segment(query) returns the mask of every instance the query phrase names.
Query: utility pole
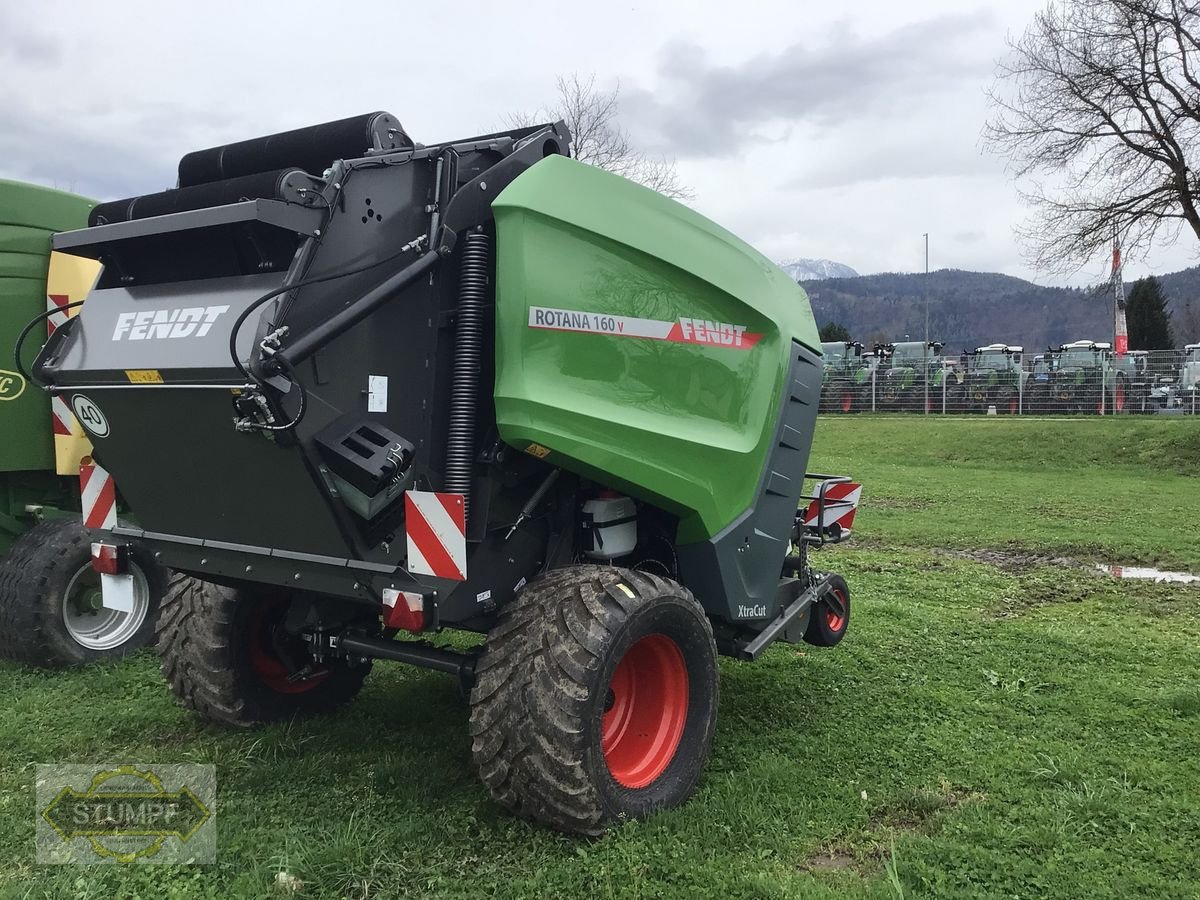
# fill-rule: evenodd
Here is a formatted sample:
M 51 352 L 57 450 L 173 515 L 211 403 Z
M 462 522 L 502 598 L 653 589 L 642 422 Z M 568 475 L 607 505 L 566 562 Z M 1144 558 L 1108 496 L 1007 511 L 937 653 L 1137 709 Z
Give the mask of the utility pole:
M 925 255 L 924 304 L 925 308 L 924 337 L 924 360 L 925 364 L 924 389 L 924 406 L 925 414 L 929 414 L 930 409 L 929 396 L 929 383 L 930 373 L 928 356 L 929 352 L 929 286 L 928 282 L 929 270 L 929 234 L 924 232 L 925 248 Z

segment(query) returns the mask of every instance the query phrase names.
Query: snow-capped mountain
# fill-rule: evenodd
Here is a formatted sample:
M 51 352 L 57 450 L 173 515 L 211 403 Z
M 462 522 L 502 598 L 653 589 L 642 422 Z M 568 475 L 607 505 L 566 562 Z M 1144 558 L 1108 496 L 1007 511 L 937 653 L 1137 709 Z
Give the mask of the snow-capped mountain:
M 847 265 L 826 259 L 815 259 L 799 258 L 784 263 L 780 263 L 780 267 L 797 282 L 801 281 L 832 278 L 841 278 L 858 277 L 859 273 Z

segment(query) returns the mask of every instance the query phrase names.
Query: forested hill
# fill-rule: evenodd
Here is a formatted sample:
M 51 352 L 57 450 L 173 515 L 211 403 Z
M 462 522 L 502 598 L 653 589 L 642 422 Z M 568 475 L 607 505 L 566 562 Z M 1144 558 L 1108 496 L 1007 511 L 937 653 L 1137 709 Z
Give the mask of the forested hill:
M 1077 339 L 1110 340 L 1112 327 L 1109 299 L 1082 289 L 1042 287 L 1012 276 L 947 269 L 924 274 L 891 273 L 800 282 L 809 293 L 818 325 L 833 321 L 844 325 L 856 339 L 869 344 L 879 340 L 921 339 L 924 333 L 924 297 L 928 291 L 930 338 L 943 341 L 954 351 L 995 342 L 1022 345 L 1035 350 Z

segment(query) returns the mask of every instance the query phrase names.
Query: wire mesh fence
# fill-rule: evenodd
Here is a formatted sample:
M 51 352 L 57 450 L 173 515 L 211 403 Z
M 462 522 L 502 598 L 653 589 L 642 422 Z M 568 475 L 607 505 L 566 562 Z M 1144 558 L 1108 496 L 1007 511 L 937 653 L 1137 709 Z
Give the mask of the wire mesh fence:
M 1200 414 L 1200 343 L 1176 350 L 1132 351 L 1117 356 L 1109 345 L 1081 341 L 1041 353 L 1027 353 L 1022 348 L 996 344 L 956 356 L 942 354 L 941 344 L 917 342 L 878 346 L 867 352 L 854 343 L 826 345 L 820 411 L 829 413 L 898 412 L 937 414 L 1029 415 Z

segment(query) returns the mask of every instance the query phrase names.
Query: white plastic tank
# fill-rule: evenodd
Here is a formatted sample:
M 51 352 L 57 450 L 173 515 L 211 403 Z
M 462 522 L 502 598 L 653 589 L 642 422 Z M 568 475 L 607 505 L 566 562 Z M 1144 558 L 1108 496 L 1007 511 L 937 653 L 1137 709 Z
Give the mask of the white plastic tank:
M 583 523 L 587 535 L 584 542 L 584 554 L 592 559 L 609 560 L 627 555 L 633 551 L 637 542 L 636 503 L 633 499 L 605 489 L 596 497 L 585 502 L 583 506 Z

